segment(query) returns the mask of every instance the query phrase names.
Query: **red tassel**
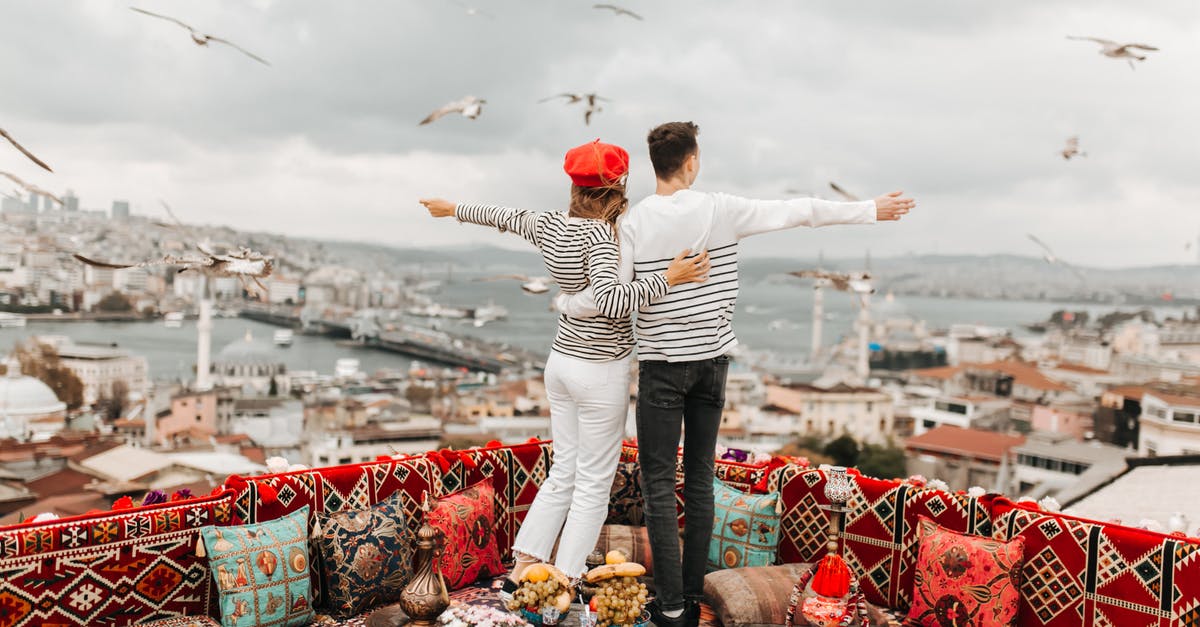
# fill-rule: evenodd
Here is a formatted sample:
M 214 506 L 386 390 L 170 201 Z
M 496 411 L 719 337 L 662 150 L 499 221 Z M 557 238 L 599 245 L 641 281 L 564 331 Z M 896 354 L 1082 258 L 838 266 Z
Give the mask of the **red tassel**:
M 257 484 L 259 500 L 264 504 L 272 504 L 278 502 L 278 492 L 273 486 L 259 481 Z
M 811 583 L 813 591 L 822 596 L 834 598 L 841 598 L 848 593 L 850 585 L 850 572 L 843 559 L 835 554 L 828 554 L 820 561 Z
M 503 442 L 494 439 L 489 441 L 485 444 L 484 448 L 489 449 L 499 448 L 503 446 Z
M 132 499 L 130 496 L 126 495 L 119 498 L 113 503 L 112 510 L 119 510 L 130 509 L 134 507 Z

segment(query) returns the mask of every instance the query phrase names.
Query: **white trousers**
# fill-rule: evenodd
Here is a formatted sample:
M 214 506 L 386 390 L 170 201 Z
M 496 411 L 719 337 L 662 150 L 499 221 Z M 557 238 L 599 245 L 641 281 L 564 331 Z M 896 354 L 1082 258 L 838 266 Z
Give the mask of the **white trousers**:
M 545 385 L 551 412 L 551 433 L 553 440 L 553 462 L 547 478 L 541 486 L 514 541 L 513 551 L 547 562 L 561 531 L 555 565 L 569 577 L 580 577 L 586 572 L 586 558 L 594 549 L 602 526 L 607 516 L 610 493 L 619 457 L 628 408 L 630 358 L 607 362 L 589 362 L 551 351 L 545 370 Z

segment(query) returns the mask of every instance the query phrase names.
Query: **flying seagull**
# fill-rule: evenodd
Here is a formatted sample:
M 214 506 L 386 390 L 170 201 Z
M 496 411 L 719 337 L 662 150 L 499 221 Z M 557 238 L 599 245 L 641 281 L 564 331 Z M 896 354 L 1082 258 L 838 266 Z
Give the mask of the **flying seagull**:
M 501 275 L 478 279 L 480 281 L 513 280 L 522 281 L 521 288 L 526 293 L 537 295 L 547 293 L 550 289 L 550 284 L 555 283 L 553 279 L 546 277 L 530 277 L 522 275 Z
M 461 7 L 468 16 L 483 16 L 494 20 L 494 16 L 490 13 L 476 7 L 470 6 L 461 1 L 455 0 L 454 2 L 457 6 Z
M 253 281 L 265 294 L 267 290 L 260 280 L 270 276 L 274 266 L 274 258 L 243 247 L 236 251 L 224 253 L 216 253 L 203 244 L 198 244 L 197 247 L 204 255 L 199 257 L 186 257 L 171 255 L 166 255 L 160 259 L 131 263 L 115 263 L 95 260 L 77 253 L 73 254 L 74 258 L 84 264 L 100 268 L 115 269 L 141 268 L 156 266 L 166 266 L 179 267 L 178 272 L 194 271 L 207 276 L 237 278 L 248 291 L 252 291 L 248 282 Z
M 643 17 L 636 13 L 624 8 L 611 4 L 596 4 L 592 7 L 598 9 L 604 9 L 612 11 L 616 15 L 626 15 L 637 20 L 642 21 Z
M 1043 250 L 1043 258 L 1047 263 L 1061 265 L 1067 268 L 1079 279 L 1081 283 L 1086 283 L 1086 279 L 1079 270 L 1072 265 L 1066 262 L 1054 254 L 1052 250 L 1047 244 L 1031 233 L 1026 236 Z
M 460 113 L 465 117 L 472 119 L 477 118 L 482 112 L 483 105 L 486 104 L 486 100 L 478 98 L 474 96 L 468 96 L 460 100 L 449 103 L 434 111 L 421 121 L 418 125 L 425 125 L 435 121 L 446 115 L 453 113 Z
M 850 193 L 842 188 L 834 182 L 829 183 L 830 188 L 848 202 L 856 202 L 861 199 L 855 195 Z
M 10 135 L 3 129 L 0 129 L 0 137 L 6 140 L 14 146 L 19 151 L 35 163 L 44 169 L 50 172 L 54 171 L 45 163 L 20 144 Z
M 1148 57 L 1133 52 L 1133 50 L 1158 51 L 1158 48 L 1144 44 L 1136 43 L 1129 43 L 1123 44 L 1107 39 L 1092 37 L 1068 36 L 1067 38 L 1073 40 L 1091 41 L 1101 45 L 1100 54 L 1112 58 L 1125 58 L 1132 69 L 1136 69 L 1134 60 L 1143 61 Z
M 231 47 L 251 58 L 265 65 L 270 66 L 269 62 L 226 39 L 215 36 L 197 32 L 194 28 L 177 19 L 168 16 L 155 13 L 134 7 L 130 7 L 133 11 L 157 18 L 172 22 L 180 26 L 189 31 L 191 38 L 195 44 L 206 47 L 212 42 L 222 43 Z
M 1079 150 L 1079 138 L 1075 136 L 1067 138 L 1065 147 L 1060 153 L 1065 160 L 1069 160 L 1075 157 L 1086 157 L 1087 155 Z
M 61 206 L 63 205 L 63 201 L 55 195 L 35 185 L 28 183 L 16 176 L 8 172 L 0 171 L 0 175 L 7 178 L 26 191 L 30 193 L 43 195 L 53 200 Z
M 581 102 L 586 102 L 586 108 L 584 114 L 585 124 L 590 124 L 590 119 L 593 114 L 601 111 L 604 109 L 596 104 L 598 101 L 603 102 L 610 102 L 609 99 L 602 97 L 595 93 L 589 93 L 581 94 L 568 92 L 541 99 L 538 103 L 542 103 L 561 98 L 566 98 L 565 104 L 569 105 Z
M 799 278 L 812 278 L 821 286 L 828 285 L 840 291 L 847 291 L 862 294 L 873 294 L 875 290 L 870 282 L 871 276 L 866 272 L 847 273 L 819 270 L 802 270 L 788 273 Z

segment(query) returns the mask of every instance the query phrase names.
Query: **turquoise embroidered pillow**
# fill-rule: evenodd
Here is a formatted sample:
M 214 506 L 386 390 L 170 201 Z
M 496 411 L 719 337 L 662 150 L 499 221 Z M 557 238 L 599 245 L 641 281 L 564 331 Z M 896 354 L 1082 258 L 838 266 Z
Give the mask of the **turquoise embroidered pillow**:
M 781 518 L 776 509 L 779 497 L 779 492 L 764 494 L 746 494 L 728 486 L 714 477 L 714 528 L 709 550 L 707 568 L 709 572 L 723 569 L 757 566 L 769 566 L 775 564 Z
M 224 527 L 207 527 L 202 530 L 204 544 L 219 594 L 222 624 L 228 627 L 295 627 L 308 625 L 313 616 L 310 599 L 310 586 L 307 525 L 308 507 L 304 505 L 300 510 L 278 519 L 256 524 Z
M 351 616 L 371 607 L 396 600 L 411 577 L 415 535 L 408 526 L 400 492 L 368 509 L 349 510 L 329 514 L 317 513 L 315 517 L 319 530 L 314 542 L 319 553 L 324 577 L 327 603 L 332 613 L 341 616 Z

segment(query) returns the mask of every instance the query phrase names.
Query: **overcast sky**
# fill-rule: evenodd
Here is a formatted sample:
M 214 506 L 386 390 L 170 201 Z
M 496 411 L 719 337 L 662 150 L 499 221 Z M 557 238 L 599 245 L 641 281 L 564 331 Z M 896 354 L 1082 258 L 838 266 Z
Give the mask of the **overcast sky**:
M 75 189 L 85 208 L 108 208 L 113 199 L 130 199 L 135 212 L 154 213 L 163 198 L 186 220 L 298 235 L 408 245 L 442 245 L 467 242 L 521 245 L 515 238 L 428 218 L 414 201 L 424 195 L 542 209 L 564 209 L 569 186 L 560 164 L 565 149 L 596 137 L 628 147 L 633 157 L 630 195 L 635 200 L 654 191 L 644 133 L 660 121 L 693 120 L 701 126 L 702 172 L 696 188 L 774 199 L 795 188 L 830 197 L 830 179 L 865 197 L 900 188 L 918 198 L 918 208 L 901 224 L 773 234 L 745 241 L 743 254 L 855 256 L 918 253 L 1039 253 L 1025 235 L 1033 231 L 1067 260 L 1103 267 L 1195 262 L 1200 221 L 1200 4 L 1194 0 L 820 1 L 621 0 L 645 22 L 593 9 L 591 0 L 469 0 L 495 17 L 473 16 L 450 0 L 204 0 L 138 0 L 136 6 L 178 17 L 203 31 L 226 37 L 272 62 L 267 68 L 227 47 L 199 48 L 180 27 L 131 12 L 127 2 L 4 0 L 0 19 L 0 125 L 50 163 L 57 173 L 44 174 L 14 151 L 0 147 L 0 166 L 51 190 Z M 1160 46 L 1137 70 L 1065 35 L 1088 35 Z M 585 127 L 581 108 L 536 100 L 563 91 L 596 91 L 614 100 Z M 477 121 L 455 116 L 418 128 L 428 111 L 468 94 L 489 100 Z M 1066 162 L 1057 155 L 1067 137 L 1078 134 L 1087 157 Z

